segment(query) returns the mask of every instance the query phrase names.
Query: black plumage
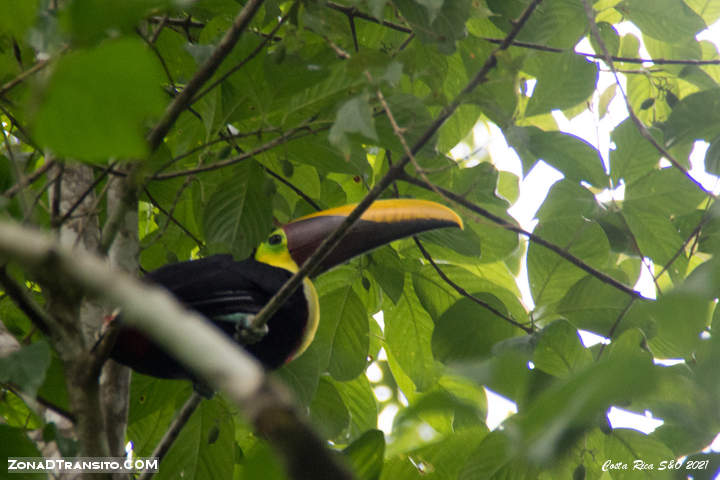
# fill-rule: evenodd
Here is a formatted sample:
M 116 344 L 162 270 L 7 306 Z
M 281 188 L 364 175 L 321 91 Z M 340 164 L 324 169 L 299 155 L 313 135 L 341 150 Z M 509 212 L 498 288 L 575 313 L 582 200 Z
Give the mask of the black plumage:
M 232 337 L 235 333 L 238 321 L 242 319 L 242 314 L 256 314 L 291 275 L 289 271 L 250 259 L 236 261 L 229 255 L 216 255 L 207 258 L 170 264 L 147 274 L 145 278 L 150 282 L 165 287 L 187 307 L 200 313 Z M 306 299 L 301 287 L 293 295 L 268 322 L 268 334 L 256 343 L 244 347 L 266 367 L 273 369 L 283 365 L 300 346 L 308 320 L 308 308 Z M 163 378 L 194 378 L 180 364 L 144 335 L 131 327 L 122 327 L 110 357 L 142 373 Z

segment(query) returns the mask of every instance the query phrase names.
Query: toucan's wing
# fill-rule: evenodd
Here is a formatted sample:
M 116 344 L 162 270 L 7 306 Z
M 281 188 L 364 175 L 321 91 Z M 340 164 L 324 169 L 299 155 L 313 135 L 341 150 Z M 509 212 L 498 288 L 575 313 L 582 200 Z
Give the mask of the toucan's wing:
M 236 261 L 229 255 L 217 255 L 202 259 L 171 264 L 149 273 L 145 277 L 147 281 L 163 286 L 187 307 L 200 313 L 232 337 L 235 332 L 237 323 L 243 319 L 243 314 L 256 314 L 290 276 L 290 272 L 251 259 Z M 307 319 L 307 304 L 302 291 L 298 290 L 282 308 L 268 322 L 269 332 L 261 341 L 246 348 L 269 368 L 277 368 L 296 350 L 302 339 Z M 131 328 L 124 328 L 120 333 L 111 357 L 142 373 L 165 378 L 187 378 L 191 376 L 184 368 L 140 332 Z
M 184 305 L 203 314 L 211 320 L 216 316 L 222 316 L 235 313 L 256 313 L 282 285 L 289 277 L 288 272 L 252 260 L 236 261 L 229 255 L 216 255 L 207 258 L 170 264 L 147 274 L 146 280 L 164 287 L 174 294 Z

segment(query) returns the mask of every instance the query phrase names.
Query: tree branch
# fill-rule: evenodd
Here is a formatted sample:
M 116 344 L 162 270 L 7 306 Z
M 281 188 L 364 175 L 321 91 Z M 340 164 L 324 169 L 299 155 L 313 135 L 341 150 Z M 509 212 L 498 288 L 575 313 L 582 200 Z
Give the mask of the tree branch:
M 462 296 L 469 299 L 514 326 L 523 330 L 529 334 L 533 333 L 534 329 L 516 321 L 498 310 L 491 305 L 471 294 L 454 282 L 441 270 L 427 250 L 424 247 L 419 239 L 415 236 L 413 238 L 418 248 L 426 259 L 435 270 L 441 278 L 446 283 L 458 293 Z
M 159 443 L 158 443 L 150 456 L 157 457 L 160 462 L 167 453 L 185 425 L 197 408 L 203 399 L 201 395 L 194 390 L 191 395 L 182 407 L 163 436 Z M 154 473 L 148 471 L 139 476 L 137 480 L 149 480 L 153 477 Z
M 604 283 L 608 284 L 632 297 L 643 298 L 638 292 L 616 280 L 610 276 L 590 266 L 580 259 L 571 254 L 564 249 L 536 235 L 508 222 L 485 209 L 448 190 L 436 185 L 430 185 L 423 181 L 410 176 L 403 172 L 403 173 L 398 179 L 425 189 L 432 191 L 436 188 L 446 197 L 472 211 L 490 220 L 494 223 L 505 229 L 527 237 L 530 240 L 547 248 L 568 261 L 574 265 L 600 280 Z
M 311 275 L 318 269 L 320 264 L 340 242 L 344 235 L 383 191 L 397 179 L 404 175 L 404 169 L 410 160 L 410 156 L 406 155 L 398 163 L 390 168 L 384 177 L 379 180 L 371 190 L 334 231 L 325 239 L 314 253 L 288 281 L 281 288 L 252 320 L 249 329 L 252 333 L 261 333 L 272 316 L 300 285 L 304 278 Z M 506 38 L 504 43 L 493 51 L 478 72 L 468 83 L 450 104 L 443 110 L 412 147 L 411 152 L 414 156 L 426 145 L 448 118 L 453 114 L 467 94 L 484 81 L 490 70 L 494 68 L 497 62 L 496 54 L 506 49 L 518 34 L 529 18 L 532 13 L 542 0 L 533 0 L 514 24 L 513 28 Z
M 639 58 L 616 56 L 610 56 L 610 59 L 617 62 L 642 64 L 643 63 L 650 63 L 658 65 L 720 65 L 720 59 L 708 60 L 676 59 L 663 59 Z M 519 41 L 513 41 L 512 46 L 525 48 L 554 53 L 566 53 L 572 50 Z M 574 52 L 578 55 L 593 58 L 605 60 L 607 57 L 602 53 Z M 500 44 L 502 39 L 491 38 L 487 37 L 480 37 L 484 40 L 496 44 Z
M 267 378 L 258 362 L 199 314 L 185 309 L 164 289 L 144 283 L 123 272 L 110 270 L 105 262 L 91 254 L 79 255 L 63 247 L 46 235 L 8 221 L 0 221 L 0 260 L 12 259 L 41 278 L 62 279 L 63 284 L 87 295 L 122 308 L 124 321 L 129 325 L 142 331 L 212 387 L 225 393 L 280 453 L 294 478 L 307 478 L 307 472 L 312 472 L 314 478 L 350 479 L 351 476 L 337 458 L 311 430 L 296 411 L 286 390 Z
M 668 150 L 658 143 L 639 118 L 632 107 L 624 89 L 623 88 L 611 57 L 603 40 L 600 35 L 595 21 L 593 9 L 586 0 L 582 0 L 593 37 L 601 48 L 603 61 L 607 64 L 612 71 L 617 85 L 625 102 L 628 113 L 631 119 L 636 126 L 639 132 L 651 145 L 677 169 L 680 171 L 692 182 L 707 196 L 714 199 L 715 195 L 709 191 L 684 168 L 674 157 Z
M 407 33 L 413 33 L 411 28 L 395 23 L 383 20 L 379 20 L 367 13 L 361 11 L 354 7 L 341 5 L 331 1 L 326 2 L 327 7 L 345 14 L 351 20 L 354 18 L 358 18 L 381 25 L 400 32 Z
M 190 105 L 192 99 L 203 85 L 214 73 L 233 48 L 259 8 L 263 0 L 249 0 L 236 17 L 232 26 L 218 44 L 210 57 L 170 105 L 162 118 L 149 134 L 148 141 L 151 152 L 156 149 L 184 109 Z

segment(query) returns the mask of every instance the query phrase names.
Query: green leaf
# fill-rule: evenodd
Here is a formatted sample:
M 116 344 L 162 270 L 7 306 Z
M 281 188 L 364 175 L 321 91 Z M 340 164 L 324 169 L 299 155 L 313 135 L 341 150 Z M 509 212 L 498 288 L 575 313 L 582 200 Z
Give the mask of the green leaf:
M 20 1 L 12 0 L 2 0 L 0 3 L 0 12 L 4 12 L 4 15 L 0 15 L 0 32 L 4 33 L 8 33 L 20 41 L 24 40 L 28 30 L 35 22 L 38 11 L 39 1 L 33 0 L 24 0 Z
M 357 439 L 344 450 L 343 453 L 350 463 L 355 476 L 360 480 L 375 480 L 379 478 L 382 471 L 385 448 L 385 441 L 383 433 L 378 430 L 369 430 Z
M 539 338 L 532 360 L 536 368 L 556 377 L 564 378 L 588 366 L 593 360 L 591 353 L 582 344 L 577 329 L 565 320 L 558 320 L 551 323 L 540 332 Z
M 525 172 L 529 171 L 536 162 L 541 159 L 564 173 L 566 179 L 577 181 L 586 181 L 597 187 L 608 187 L 608 182 L 599 152 L 591 145 L 585 141 L 572 135 L 560 132 L 545 132 L 535 127 L 513 127 L 506 132 L 507 140 L 518 152 L 523 162 L 523 168 Z
M 696 33 L 706 27 L 705 22 L 682 1 L 678 2 L 673 0 L 625 0 L 616 8 L 625 15 L 647 35 L 664 41 L 677 42 L 694 37 Z
M 134 451 L 137 456 L 149 456 L 166 431 L 176 412 L 191 393 L 191 385 L 185 381 L 177 381 L 161 380 L 133 373 L 130 394 L 127 437 L 134 444 Z
M 423 391 L 432 387 L 437 380 L 438 368 L 433 357 L 431 343 L 433 324 L 429 314 L 422 308 L 410 287 L 406 281 L 406 287 L 398 303 L 384 311 L 385 327 L 385 348 L 392 353 L 402 368 L 412 380 L 419 391 Z
M 518 330 L 504 319 L 468 298 L 462 298 L 448 309 L 436 322 L 432 337 L 432 347 L 435 358 L 445 363 L 489 356 L 492 348 L 496 343 L 517 334 Z M 474 296 L 507 316 L 507 310 L 496 297 L 486 293 L 476 293 Z
M 616 148 L 610 152 L 610 174 L 616 184 L 622 177 L 628 184 L 633 182 L 657 167 L 660 155 L 656 148 L 641 135 L 633 121 L 628 118 L 614 129 L 611 136 Z M 657 130 L 651 129 L 657 141 L 661 143 L 660 134 Z
M 358 96 L 344 103 L 338 111 L 335 121 L 332 126 L 329 133 L 329 139 L 330 143 L 336 146 L 347 156 L 350 154 L 351 146 L 347 135 L 357 134 L 367 139 L 374 140 L 378 139 L 374 124 L 373 113 L 368 101 L 368 96 Z
M 312 423 L 321 433 L 326 438 L 332 439 L 338 437 L 345 428 L 349 425 L 350 417 L 342 398 L 333 384 L 326 377 L 321 377 L 315 396 L 310 406 L 310 419 Z
M 555 309 L 558 314 L 562 315 L 577 328 L 591 331 L 603 336 L 607 336 L 616 320 L 620 318 L 629 301 L 626 294 L 592 276 L 586 276 L 571 287 Z M 616 333 L 620 333 L 627 328 L 632 328 L 632 324 L 626 320 L 620 323 Z M 642 324 L 646 329 L 653 328 L 653 322 L 649 319 Z
M 662 461 L 674 460 L 675 456 L 669 448 L 651 435 L 645 435 L 640 432 L 629 429 L 614 429 L 611 435 L 606 436 L 604 448 L 606 456 L 613 459 L 613 463 L 619 462 L 629 465 L 628 470 L 614 470 L 612 475 L 614 479 L 649 478 L 673 478 L 669 471 L 662 472 L 658 470 Z M 646 464 L 654 465 L 653 470 L 635 470 L 635 465 L 638 460 Z
M 510 461 L 512 457 L 512 449 L 511 441 L 505 432 L 497 430 L 488 434 L 466 461 L 458 478 L 460 480 L 469 480 L 479 478 L 493 478 L 493 474 Z
M 597 268 L 603 268 L 609 253 L 609 244 L 602 229 L 598 224 L 587 219 L 587 214 L 593 211 L 596 205 L 592 196 L 588 196 L 587 190 L 566 182 L 560 182 L 550 192 L 538 214 L 542 221 L 535 230 L 535 234 L 563 248 L 586 263 Z M 531 243 L 528 249 L 528 272 L 531 292 L 537 306 L 552 304 L 562 298 L 566 293 L 569 287 L 585 276 L 585 272 L 563 259 L 555 253 L 535 243 Z M 582 197 L 569 195 L 574 191 Z
M 591 428 L 598 415 L 602 415 L 611 404 L 641 395 L 652 389 L 654 379 L 652 362 L 632 356 L 623 358 L 602 359 L 571 375 L 564 381 L 556 382 L 536 397 L 527 408 L 512 418 L 506 428 L 521 454 L 533 463 L 546 463 L 564 450 L 564 446 L 570 444 L 577 439 L 580 433 Z
M 537 84 L 528 103 L 525 115 L 530 116 L 547 113 L 554 109 L 563 109 L 571 107 L 587 99 L 595 89 L 598 73 L 596 65 L 573 53 L 547 54 L 537 56 L 538 71 L 533 72 L 537 78 Z
M 368 379 L 362 375 L 349 382 L 338 382 L 331 380 L 344 402 L 350 415 L 350 424 L 345 437 L 347 441 L 351 441 L 357 438 L 365 432 L 377 428 L 377 422 L 378 410 L 377 403 Z
M 369 344 L 369 324 L 364 305 L 351 287 L 336 289 L 320 298 L 320 307 L 324 322 L 329 315 L 337 316 L 339 320 L 331 343 L 328 370 L 335 379 L 340 381 L 351 380 L 363 372 L 366 366 Z
M 0 455 L 6 458 L 13 457 L 41 457 L 41 454 L 35 445 L 27 436 L 24 430 L 19 428 L 14 428 L 0 423 Z M 19 476 L 29 479 L 46 479 L 48 474 L 36 473 L 38 474 L 28 473 L 24 473 Z
M 113 2 L 109 3 L 102 0 L 76 0 L 69 4 L 64 21 L 75 42 L 86 44 L 99 41 L 111 32 L 130 33 L 137 23 L 155 10 L 161 8 L 168 3 L 164 0 L 133 0 L 122 2 Z M 35 2 L 26 2 L 30 4 Z
M 710 144 L 707 150 L 704 158 L 705 170 L 711 174 L 716 175 L 720 174 L 720 137 L 716 137 Z
M 266 179 L 260 166 L 255 161 L 247 161 L 235 168 L 231 176 L 217 188 L 204 206 L 201 219 L 207 243 L 214 250 L 224 252 L 231 251 L 235 257 L 240 259 L 248 257 L 253 248 L 259 245 L 270 230 L 272 215 L 271 207 L 266 200 Z
M 599 22 L 597 25 L 599 33 L 605 47 L 610 55 L 612 56 L 617 54 L 619 48 L 620 40 L 618 33 L 612 25 L 606 22 Z M 598 53 L 602 54 L 603 50 L 598 43 L 594 35 L 590 35 L 590 41 L 594 51 Z
M 682 289 L 677 289 L 660 298 L 655 302 L 643 304 L 632 312 L 631 321 L 636 315 L 641 318 L 651 318 L 657 325 L 657 335 L 651 338 L 649 344 L 655 356 L 659 358 L 685 358 L 689 357 L 701 341 L 700 334 L 710 322 L 710 302 L 695 292 Z
M 111 157 L 122 157 L 137 158 L 145 156 L 148 152 L 144 128 L 145 122 L 160 115 L 166 102 L 158 86 L 161 81 L 162 72 L 156 59 L 147 47 L 138 39 L 122 38 L 106 42 L 90 50 L 72 52 L 59 60 L 48 86 L 42 94 L 42 100 L 35 119 L 35 135 L 40 143 L 57 154 L 93 162 L 106 161 Z
M 228 478 L 232 476 L 235 460 L 235 427 L 230 408 L 220 396 L 210 400 L 201 402 L 182 430 L 163 460 L 158 478 L 174 479 L 183 477 L 196 478 Z
M 45 379 L 45 375 L 51 360 L 50 349 L 48 345 L 45 341 L 40 341 L 24 347 L 0 359 L 0 381 L 15 384 L 21 390 L 34 398 L 37 391 L 43 383 Z
M 394 303 L 398 302 L 403 291 L 404 287 L 405 273 L 401 262 L 395 250 L 389 247 L 385 247 L 375 250 L 371 255 L 371 260 L 368 269 L 373 275 L 375 279 L 381 286 L 383 290 L 391 299 Z
M 386 464 L 381 479 L 386 480 L 406 480 L 422 478 L 453 479 L 457 478 L 466 459 L 472 456 L 487 434 L 487 430 L 482 427 L 476 427 L 457 432 L 453 432 L 409 452 L 391 457 Z
M 693 93 L 681 99 L 673 109 L 667 121 L 663 127 L 666 144 L 671 146 L 685 141 L 691 141 L 695 139 L 704 139 L 710 142 L 720 134 L 720 88 Z
M 654 171 L 626 187 L 623 215 L 634 236 L 638 246 L 642 254 L 663 265 L 671 259 L 682 245 L 684 241 L 672 221 L 675 217 L 692 212 L 698 207 L 704 196 L 700 190 L 681 173 L 673 168 Z
M 465 23 L 468 17 L 471 4 L 470 0 L 457 0 L 453 1 L 437 0 L 423 0 L 419 1 L 407 0 L 395 0 L 394 3 L 417 34 L 422 43 L 436 43 L 439 50 L 444 53 L 451 53 L 455 48 L 455 42 L 465 36 Z

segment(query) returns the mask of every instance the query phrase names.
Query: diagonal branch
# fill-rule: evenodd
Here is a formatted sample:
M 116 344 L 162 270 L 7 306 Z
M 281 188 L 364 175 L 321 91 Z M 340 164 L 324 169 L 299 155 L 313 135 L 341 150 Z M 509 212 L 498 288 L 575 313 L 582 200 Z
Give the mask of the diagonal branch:
M 418 248 L 426 259 L 435 270 L 441 278 L 444 281 L 459 294 L 464 297 L 469 299 L 514 326 L 523 330 L 529 334 L 533 333 L 534 329 L 523 324 L 515 320 L 504 314 L 488 303 L 471 294 L 464 289 L 449 278 L 440 268 L 429 253 L 424 247 L 420 240 L 416 236 L 412 236 Z
M 483 208 L 448 190 L 436 185 L 428 184 L 422 180 L 410 176 L 403 172 L 403 173 L 398 179 L 431 191 L 437 189 L 447 198 L 490 220 L 494 223 L 505 229 L 527 237 L 530 240 L 547 248 L 579 268 L 597 278 L 604 283 L 608 284 L 632 297 L 643 298 L 638 292 L 620 282 L 608 275 L 587 264 L 564 249 L 536 235 L 506 221 L 500 217 Z
M 174 123 L 185 108 L 189 106 L 193 98 L 202 86 L 214 73 L 233 48 L 259 8 L 263 0 L 249 0 L 235 18 L 232 26 L 218 44 L 210 57 L 169 106 L 162 118 L 149 134 L 148 141 L 151 151 L 155 150 L 160 144 Z
M 283 458 L 292 477 L 297 479 L 308 478 L 302 474 L 312 471 L 320 478 L 344 480 L 352 478 L 336 456 L 305 422 L 285 389 L 266 376 L 260 364 L 228 337 L 199 314 L 186 309 L 164 289 L 144 283 L 125 272 L 112 270 L 99 258 L 89 253 L 81 255 L 59 245 L 58 241 L 44 234 L 9 221 L 0 221 L 0 261 L 12 259 L 31 273 L 45 279 L 62 279 L 63 285 L 91 297 L 122 308 L 124 321 L 129 325 L 142 331 L 212 387 L 223 392 L 237 405 L 259 433 L 265 436 Z
M 156 446 L 151 455 L 161 461 L 175 441 L 184 427 L 201 402 L 203 397 L 194 390 L 191 395 L 185 402 L 165 433 L 160 441 Z M 138 477 L 138 480 L 150 480 L 155 473 L 148 471 Z
M 628 114 L 642 136 L 664 157 L 677 169 L 681 172 L 703 192 L 707 196 L 714 199 L 715 195 L 709 191 L 682 166 L 667 149 L 658 143 L 637 115 L 632 107 L 625 91 L 620 81 L 617 71 L 614 66 L 613 59 L 610 55 L 604 42 L 599 33 L 594 16 L 594 12 L 587 0 L 582 0 L 593 37 L 601 48 L 603 61 L 609 66 L 613 73 L 617 85 L 625 102 Z
M 399 162 L 390 168 L 384 177 L 380 179 L 372 189 L 335 230 L 325 239 L 314 253 L 302 266 L 297 273 L 293 275 L 252 320 L 249 329 L 255 332 L 262 332 L 268 321 L 272 316 L 300 285 L 304 278 L 314 273 L 322 262 L 340 242 L 344 235 L 385 189 L 404 174 L 404 168 L 410 161 L 410 157 L 406 154 Z M 497 54 L 501 51 L 507 49 L 526 23 L 537 6 L 543 0 L 533 0 L 514 23 L 513 28 L 506 38 L 504 43 L 494 50 L 477 73 L 447 107 L 443 110 L 412 147 L 411 154 L 416 154 L 425 146 L 449 117 L 455 112 L 466 96 L 480 84 L 486 80 L 487 75 L 497 64 Z
M 633 63 L 637 64 L 650 63 L 658 65 L 720 65 L 720 59 L 706 60 L 680 59 L 664 59 L 642 58 L 615 56 L 609 56 L 614 61 L 624 63 Z M 514 41 L 512 46 L 554 53 L 566 53 L 571 50 L 532 43 L 519 41 Z M 577 55 L 591 58 L 602 59 L 603 61 L 607 58 L 603 53 L 575 52 Z M 502 43 L 502 39 L 482 37 L 485 41 L 496 44 Z M 639 73 L 647 73 L 645 72 L 636 72 Z

